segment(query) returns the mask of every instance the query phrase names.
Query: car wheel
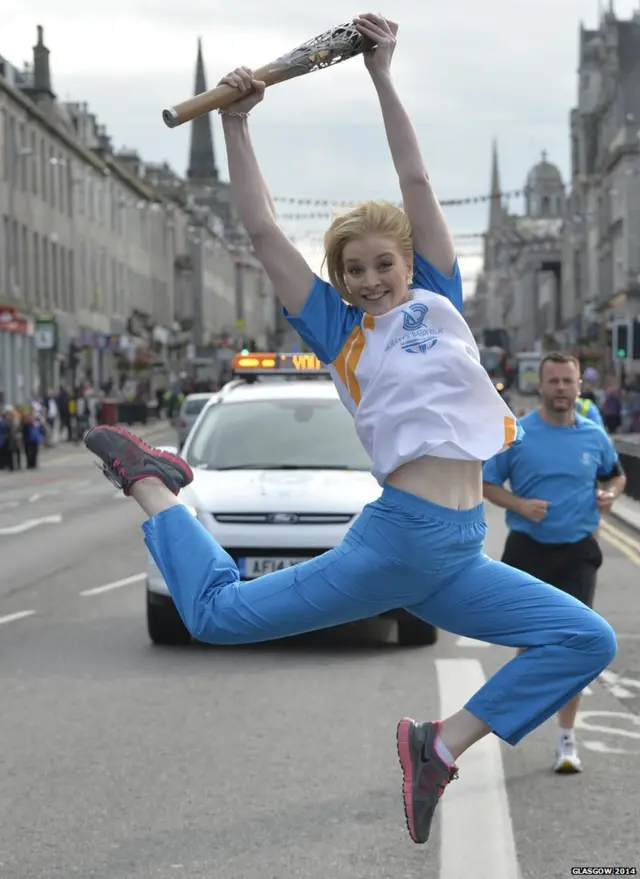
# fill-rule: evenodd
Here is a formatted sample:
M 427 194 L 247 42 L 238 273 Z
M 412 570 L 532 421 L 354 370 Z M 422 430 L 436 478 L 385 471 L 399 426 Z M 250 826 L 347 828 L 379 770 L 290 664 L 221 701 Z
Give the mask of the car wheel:
M 155 645 L 174 646 L 185 645 L 191 643 L 192 638 L 172 602 L 168 601 L 160 603 L 152 600 L 149 590 L 146 590 L 146 597 L 147 627 L 150 639 Z
M 438 629 L 432 625 L 419 620 L 398 620 L 398 639 L 399 643 L 405 646 L 426 646 L 435 644 L 438 639 Z

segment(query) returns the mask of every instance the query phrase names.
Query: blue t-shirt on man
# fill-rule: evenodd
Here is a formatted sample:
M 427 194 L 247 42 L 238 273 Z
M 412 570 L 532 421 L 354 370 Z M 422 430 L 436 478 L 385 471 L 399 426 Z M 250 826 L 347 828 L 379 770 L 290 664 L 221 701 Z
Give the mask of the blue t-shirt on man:
M 485 482 L 501 486 L 509 480 L 511 492 L 522 498 L 546 500 L 549 504 L 547 515 L 538 524 L 510 511 L 506 511 L 506 523 L 510 530 L 522 532 L 541 543 L 574 543 L 595 532 L 600 520 L 596 497 L 596 480 L 609 476 L 618 462 L 618 455 L 611 441 L 603 429 L 590 420 L 577 415 L 574 426 L 556 426 L 545 422 L 537 411 L 532 411 L 519 420 L 525 433 L 522 441 L 486 462 L 483 469 L 483 478 Z

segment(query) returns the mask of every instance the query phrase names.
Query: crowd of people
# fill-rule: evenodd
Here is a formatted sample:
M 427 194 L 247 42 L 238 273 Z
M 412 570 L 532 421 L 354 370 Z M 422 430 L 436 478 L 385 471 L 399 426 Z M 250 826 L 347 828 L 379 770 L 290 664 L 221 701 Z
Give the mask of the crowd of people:
M 4 404 L 0 413 L 0 470 L 13 471 L 38 469 L 40 452 L 42 446 L 53 446 L 62 441 L 79 443 L 89 428 L 99 422 L 96 400 L 88 387 L 79 387 L 72 394 L 65 386 L 61 386 L 57 394 L 50 390 L 43 396 L 35 395 L 28 403 L 21 405 Z
M 601 380 L 599 372 L 593 366 L 584 369 L 581 396 L 578 402 L 578 414 L 600 423 L 611 434 L 619 434 L 640 433 L 640 381 L 636 376 L 632 376 L 621 381 L 613 378 Z

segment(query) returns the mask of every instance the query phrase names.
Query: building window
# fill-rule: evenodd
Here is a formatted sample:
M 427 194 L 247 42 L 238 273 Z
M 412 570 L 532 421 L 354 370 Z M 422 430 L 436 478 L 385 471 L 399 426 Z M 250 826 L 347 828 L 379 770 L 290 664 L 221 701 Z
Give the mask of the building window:
M 57 179 L 58 206 L 61 213 L 66 213 L 66 192 L 65 177 L 66 161 L 62 156 L 58 156 L 55 160 L 55 164 L 53 169 L 54 175 Z
M 543 196 L 541 202 L 541 212 L 542 216 L 549 216 L 550 212 L 550 198 L 547 196 Z
M 59 249 L 60 267 L 60 277 L 61 281 L 60 290 L 60 298 L 62 310 L 69 313 L 68 302 L 67 273 L 67 267 L 66 248 L 61 245 Z
M 5 293 L 8 297 L 11 292 L 10 288 L 11 286 L 10 255 L 9 257 L 11 246 L 11 230 L 9 217 L 5 215 L 3 218 L 3 251 L 2 255 L 4 256 L 3 262 L 5 267 L 4 276 L 4 287 Z
M 44 201 L 48 201 L 49 197 L 49 190 L 47 170 L 47 160 L 45 139 L 40 139 L 40 188 L 41 196 Z
M 2 123 L 2 139 L 3 145 L 2 162 L 3 178 L 8 181 L 9 175 L 10 160 L 9 119 L 8 114 L 5 108 L 2 108 L 0 112 Z
M 15 181 L 16 142 L 16 123 L 15 118 L 11 115 L 9 115 L 9 121 L 7 142 L 7 159 L 8 179 Z
M 55 165 L 56 161 L 54 151 L 52 147 L 49 147 L 48 164 L 47 172 L 50 183 L 50 203 L 53 208 L 55 208 L 58 201 L 56 189 L 56 182 Z
M 19 249 L 20 242 L 18 232 L 18 222 L 12 219 L 11 226 L 10 263 L 12 267 L 11 288 L 10 292 L 13 297 L 20 295 L 20 277 L 21 265 Z
M 21 285 L 22 289 L 22 298 L 26 300 L 28 299 L 31 291 L 30 286 L 29 270 L 30 266 L 29 261 L 29 234 L 26 226 L 21 226 L 21 244 L 22 268 L 22 281 Z
M 66 187 L 67 209 L 67 213 L 69 217 L 72 217 L 74 213 L 73 208 L 74 192 L 73 169 L 71 161 L 69 160 L 66 165 Z
M 33 236 L 32 250 L 33 262 L 33 286 L 34 302 L 39 306 L 41 302 L 41 291 L 40 262 L 40 239 L 38 233 L 34 231 Z
M 75 312 L 75 264 L 74 251 L 70 249 L 68 252 L 68 283 L 69 287 L 68 292 L 68 299 L 71 313 Z
M 51 304 L 51 289 L 52 289 L 50 272 L 49 245 L 48 239 L 43 235 L 41 239 L 42 253 L 43 288 L 42 301 L 45 307 L 49 308 Z
M 18 129 L 18 142 L 16 146 L 16 151 L 19 167 L 19 175 L 20 187 L 23 192 L 28 191 L 28 170 L 25 152 L 26 142 L 26 133 L 24 123 L 20 123 Z
M 32 193 L 37 195 L 38 191 L 38 159 L 36 133 L 33 130 L 30 134 L 30 149 L 31 171 L 31 189 Z
M 59 270 L 58 247 L 56 243 L 54 242 L 51 249 L 51 258 L 52 299 L 53 307 L 55 308 L 59 307 L 60 300 L 59 297 Z

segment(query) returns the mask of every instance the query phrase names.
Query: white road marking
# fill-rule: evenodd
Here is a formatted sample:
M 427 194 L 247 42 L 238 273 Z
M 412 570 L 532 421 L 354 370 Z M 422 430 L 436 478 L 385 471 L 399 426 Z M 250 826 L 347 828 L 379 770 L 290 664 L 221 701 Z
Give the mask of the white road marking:
M 18 501 L 7 501 L 0 503 L 0 510 L 4 509 L 13 508 L 19 506 L 20 502 Z
M 13 535 L 22 533 L 45 524 L 60 524 L 62 521 L 62 516 L 58 514 L 27 520 L 17 525 L 0 528 L 0 535 Z
M 617 755 L 624 754 L 637 756 L 640 752 L 623 748 L 610 746 L 600 741 L 587 741 L 580 743 L 583 747 L 590 751 L 602 754 L 615 754 Z
M 43 498 L 49 496 L 54 496 L 59 494 L 59 490 L 47 490 L 40 493 L 33 494 L 32 496 L 28 498 L 28 503 L 34 503 Z
M 599 676 L 609 691 L 614 697 L 624 699 L 633 698 L 637 695 L 627 688 L 633 686 L 640 688 L 640 682 L 629 678 L 625 678 L 609 670 L 605 670 Z
M 456 646 L 462 648 L 466 647 L 475 648 L 487 648 L 493 646 L 490 643 L 471 638 L 465 636 L 461 636 L 455 641 Z
M 32 610 L 28 610 L 15 613 L 0 617 L 0 625 L 5 624 L 25 618 L 32 615 L 36 612 Z
M 92 588 L 81 592 L 80 595 L 86 597 L 100 594 L 139 582 L 147 578 L 147 573 L 141 573 L 130 577 L 109 583 L 102 586 Z
M 453 782 L 446 790 L 440 803 L 442 835 L 439 879 L 459 879 L 463 876 L 472 875 L 478 879 L 517 879 L 520 875 L 499 740 L 491 734 L 466 751 L 461 761 L 460 779 Z M 441 717 L 446 717 L 458 711 L 475 691 L 479 689 L 486 681 L 481 664 L 477 659 L 435 659 L 441 704 Z
M 579 711 L 576 717 L 575 728 L 590 732 L 597 732 L 612 736 L 619 736 L 630 739 L 640 740 L 640 717 L 629 712 L 603 711 Z M 620 721 L 638 727 L 638 731 L 626 729 L 617 725 Z M 592 723 L 592 719 L 600 720 L 600 723 Z

